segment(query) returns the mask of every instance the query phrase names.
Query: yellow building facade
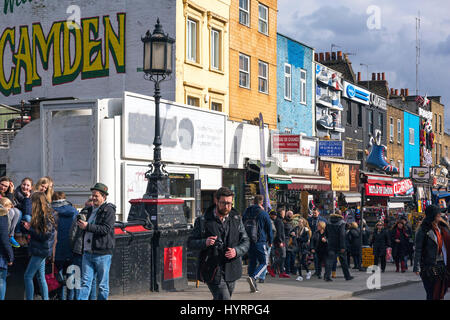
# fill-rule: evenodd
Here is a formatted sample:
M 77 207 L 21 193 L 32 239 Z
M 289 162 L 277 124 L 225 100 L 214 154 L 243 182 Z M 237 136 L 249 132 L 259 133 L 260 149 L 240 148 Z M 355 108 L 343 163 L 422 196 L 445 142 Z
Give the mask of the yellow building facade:
M 222 112 L 229 114 L 229 26 L 230 0 L 177 0 L 176 33 L 176 102 Z
M 261 111 L 265 123 L 269 125 L 269 129 L 276 129 L 277 125 L 277 6 L 277 0 L 231 0 L 230 7 L 229 63 L 230 67 L 229 74 L 229 90 L 230 98 L 229 119 L 236 121 L 253 121 Z

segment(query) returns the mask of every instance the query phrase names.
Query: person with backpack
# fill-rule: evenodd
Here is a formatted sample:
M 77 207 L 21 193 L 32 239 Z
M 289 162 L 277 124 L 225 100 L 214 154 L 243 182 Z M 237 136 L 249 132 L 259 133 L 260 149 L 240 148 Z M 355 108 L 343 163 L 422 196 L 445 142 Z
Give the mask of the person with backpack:
M 263 203 L 265 198 L 261 195 L 256 195 L 254 199 L 254 204 L 245 210 L 243 216 L 243 222 L 250 241 L 250 245 L 248 253 L 249 258 L 248 273 L 248 280 L 251 292 L 259 292 L 255 281 L 266 271 L 268 263 L 268 247 L 272 246 L 273 239 L 272 226 L 270 218 L 268 213 L 264 211 Z

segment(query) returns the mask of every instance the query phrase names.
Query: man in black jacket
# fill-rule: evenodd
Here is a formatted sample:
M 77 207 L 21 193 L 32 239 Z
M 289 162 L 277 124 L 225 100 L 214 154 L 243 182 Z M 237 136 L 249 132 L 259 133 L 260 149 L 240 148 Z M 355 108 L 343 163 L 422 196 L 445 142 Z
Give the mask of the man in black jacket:
M 107 300 L 109 293 L 109 273 L 113 251 L 115 243 L 114 236 L 114 230 L 116 207 L 112 204 L 105 202 L 108 195 L 108 190 L 107 186 L 101 183 L 96 183 L 92 190 L 93 206 L 87 209 L 87 214 L 86 221 L 79 219 L 76 224 L 83 231 L 83 248 L 82 271 L 81 287 L 79 300 L 88 300 L 91 289 L 92 279 L 96 274 L 98 282 L 98 300 Z
M 274 223 L 276 230 L 276 235 L 274 238 L 275 261 L 274 266 L 275 272 L 279 271 L 279 278 L 291 278 L 285 271 L 286 247 L 286 238 L 283 220 L 285 216 L 286 211 L 284 207 L 278 207 L 277 210 L 277 216 L 275 220 L 274 219 Z
M 345 255 L 346 248 L 345 247 L 345 223 L 341 214 L 339 210 L 336 210 L 336 214 L 330 214 L 329 222 L 326 227 L 326 235 L 328 242 L 328 254 L 326 264 L 324 279 L 326 281 L 331 281 L 331 272 L 333 264 L 337 257 L 338 257 L 346 280 L 350 280 L 354 278 L 350 274 L 347 262 Z
M 197 218 L 195 222 L 192 234 L 188 240 L 188 245 L 191 249 L 200 250 L 198 275 L 200 280 L 204 281 L 208 286 L 214 300 L 230 300 L 235 286 L 235 281 L 239 279 L 242 275 L 242 256 L 249 250 L 249 239 L 243 224 L 239 213 L 232 207 L 234 194 L 230 189 L 223 187 L 216 192 L 214 205 L 206 210 L 203 216 Z

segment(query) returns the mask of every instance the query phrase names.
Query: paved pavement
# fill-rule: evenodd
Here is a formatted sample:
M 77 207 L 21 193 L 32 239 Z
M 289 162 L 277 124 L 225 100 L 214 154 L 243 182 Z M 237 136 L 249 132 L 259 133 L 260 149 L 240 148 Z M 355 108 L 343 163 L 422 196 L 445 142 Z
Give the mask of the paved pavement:
M 258 285 L 259 292 L 251 294 L 246 275 L 236 282 L 235 290 L 231 299 L 235 300 L 340 300 L 349 299 L 353 297 L 371 292 L 375 290 L 379 291 L 419 282 L 421 278 L 412 272 L 411 266 L 406 273 L 396 273 L 394 264 L 388 263 L 385 273 L 379 273 L 380 277 L 380 289 L 368 289 L 368 282 L 371 287 L 377 286 L 376 277 L 369 273 L 356 270 L 350 270 L 354 280 L 346 281 L 343 276 L 342 271 L 338 266 L 337 274 L 337 278 L 330 282 L 326 282 L 322 279 L 313 278 L 300 282 L 296 281 L 294 275 L 289 279 L 273 278 L 268 274 L 265 283 Z M 152 292 L 122 296 L 110 296 L 109 300 L 212 300 L 211 295 L 206 285 L 201 282 L 197 289 L 195 282 L 188 282 L 188 288 L 182 291 L 174 292 Z

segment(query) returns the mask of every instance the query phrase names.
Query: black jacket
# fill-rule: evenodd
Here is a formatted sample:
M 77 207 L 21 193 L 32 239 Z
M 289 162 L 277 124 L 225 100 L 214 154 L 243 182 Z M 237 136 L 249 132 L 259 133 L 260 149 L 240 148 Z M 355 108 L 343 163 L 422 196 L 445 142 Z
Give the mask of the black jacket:
M 406 228 L 400 229 L 400 241 L 399 243 L 395 241 L 397 230 L 397 226 L 395 226 L 391 231 L 391 236 L 392 256 L 395 257 L 399 257 L 401 258 L 405 256 L 409 253 L 409 236 Z
M 276 235 L 274 238 L 274 245 L 277 247 L 279 247 L 281 243 L 287 244 L 286 243 L 286 238 L 284 225 L 283 221 L 281 217 L 277 216 L 278 217 L 274 220 L 274 224 L 276 229 Z
M 55 224 L 51 224 L 51 222 L 47 222 L 47 233 L 39 233 L 32 227 L 28 230 L 26 230 L 26 233 L 30 234 L 30 241 L 28 249 L 30 256 L 36 256 L 45 258 L 53 256 L 53 248 L 55 241 L 55 234 L 57 226 L 56 218 L 54 213 L 52 213 L 55 219 Z
M 335 214 L 331 214 L 326 229 L 326 236 L 328 240 L 328 251 L 332 251 L 337 252 L 345 248 L 345 223 L 342 216 Z
M 7 269 L 8 267 L 7 263 L 8 264 L 9 262 L 13 262 L 14 258 L 14 255 L 13 250 L 9 241 L 9 234 L 8 230 L 9 228 L 9 224 L 7 215 L 3 215 L 5 216 L 0 216 L 0 269 Z
M 83 249 L 85 231 L 93 233 L 92 253 L 101 255 L 112 254 L 115 244 L 114 228 L 115 220 L 116 208 L 114 204 L 104 202 L 99 208 L 97 212 L 95 222 L 92 224 L 88 223 L 86 230 L 84 231 L 79 228 L 76 223 L 76 218 L 73 223 L 70 230 L 70 242 L 73 252 L 77 254 L 83 254 L 84 248 Z M 92 213 L 93 207 L 88 207 L 83 209 L 81 213 L 87 214 L 87 221 Z
M 312 236 L 311 243 L 311 249 L 314 249 L 315 251 L 318 256 L 322 256 L 327 255 L 328 249 L 328 242 L 323 242 L 322 239 L 325 238 L 326 240 L 326 233 L 325 231 L 322 235 L 318 229 Z
M 346 249 L 349 251 L 354 255 L 357 255 L 361 253 L 361 242 L 360 230 L 356 228 L 351 228 L 347 234 L 349 246 L 350 247 Z
M 305 227 L 303 231 L 300 235 L 300 227 L 298 226 L 294 228 L 293 232 L 295 232 L 295 236 L 293 239 L 296 244 L 298 254 L 308 254 L 310 249 L 310 240 L 309 233 Z
M 415 245 L 414 262 L 413 271 L 418 273 L 420 265 L 420 271 L 422 271 L 428 267 L 435 266 L 438 258 L 438 253 L 437 238 L 431 226 L 423 223 L 419 228 L 416 233 L 415 240 Z M 439 226 L 442 232 L 443 228 L 448 234 L 450 231 L 447 225 L 441 222 L 440 221 Z
M 367 227 L 364 227 L 362 231 L 362 245 L 365 246 L 369 246 L 370 244 L 370 239 L 371 233 L 368 229 Z
M 225 281 L 237 281 L 242 275 L 242 256 L 248 251 L 250 243 L 248 236 L 238 212 L 233 208 L 223 224 L 215 214 L 215 205 L 206 210 L 203 216 L 199 217 L 195 220 L 194 227 L 191 235 L 188 239 L 188 247 L 192 250 L 200 250 L 198 270 L 198 278 L 207 283 L 219 284 L 222 274 Z M 236 251 L 236 257 L 232 259 L 228 259 L 224 256 L 227 248 L 234 248 Z M 217 236 L 215 245 L 206 247 L 206 239 L 211 236 Z M 218 240 L 222 241 L 223 245 L 219 245 Z
M 386 249 L 391 246 L 389 232 L 385 229 L 383 228 L 379 233 L 377 229 L 375 229 L 372 235 L 371 241 L 371 245 L 373 248 L 373 252 L 374 256 L 381 256 L 386 255 Z

